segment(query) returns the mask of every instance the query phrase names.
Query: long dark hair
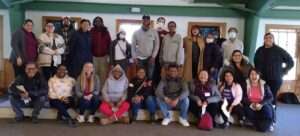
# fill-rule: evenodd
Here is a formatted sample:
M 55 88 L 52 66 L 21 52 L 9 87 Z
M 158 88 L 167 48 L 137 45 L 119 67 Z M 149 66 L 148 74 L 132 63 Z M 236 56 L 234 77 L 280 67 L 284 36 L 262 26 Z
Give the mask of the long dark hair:
M 204 70 L 199 71 L 197 75 L 198 75 L 196 79 L 195 81 L 194 79 L 194 82 L 196 89 L 199 88 L 203 88 L 205 90 L 211 90 L 210 82 L 211 80 L 210 79 L 210 75 L 208 71 L 203 69 Z M 208 75 L 208 79 L 205 84 L 202 84 L 199 78 L 199 76 L 201 72 L 206 72 Z
M 243 57 L 243 53 L 239 50 L 234 50 L 231 55 L 231 59 L 230 60 L 231 64 L 233 64 L 234 68 L 237 68 L 236 64 L 233 59 L 234 54 L 236 53 L 240 53 L 242 55 L 241 66 L 245 66 L 247 63 L 247 62 Z
M 220 82 L 221 80 L 222 85 L 221 86 L 226 84 L 225 77 L 227 73 L 230 73 L 233 77 L 233 83 L 237 83 L 234 72 L 231 70 L 225 70 L 223 75 L 222 76 Z

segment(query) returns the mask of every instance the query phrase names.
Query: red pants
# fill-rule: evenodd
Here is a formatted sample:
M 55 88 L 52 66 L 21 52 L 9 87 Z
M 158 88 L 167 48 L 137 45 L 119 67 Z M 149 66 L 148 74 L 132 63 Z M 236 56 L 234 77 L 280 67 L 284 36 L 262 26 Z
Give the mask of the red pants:
M 114 112 L 112 109 L 112 107 L 108 104 L 110 103 L 104 102 L 103 101 L 99 108 L 99 111 L 105 115 L 106 117 L 110 117 L 114 115 L 114 113 L 117 118 L 123 117 L 122 116 L 123 114 L 128 111 L 130 106 L 128 102 L 124 101 L 118 108 L 117 106 L 117 111 Z

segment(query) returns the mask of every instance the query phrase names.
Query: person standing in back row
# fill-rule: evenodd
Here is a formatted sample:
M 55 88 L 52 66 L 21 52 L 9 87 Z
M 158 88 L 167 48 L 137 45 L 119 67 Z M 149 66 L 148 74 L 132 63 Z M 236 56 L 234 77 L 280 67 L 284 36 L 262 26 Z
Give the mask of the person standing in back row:
M 158 53 L 159 49 L 159 37 L 157 31 L 151 28 L 150 29 L 151 23 L 150 16 L 146 15 L 145 14 L 142 18 L 143 20 L 143 24 L 141 28 L 135 32 L 134 31 L 132 42 L 132 54 L 134 61 L 138 66 L 139 67 L 145 67 L 147 72 L 147 78 L 148 76 L 150 82 L 152 82 L 154 68 L 155 66 L 155 59 Z
M 108 60 L 109 46 L 111 43 L 111 39 L 110 34 L 108 30 L 104 25 L 103 19 L 100 17 L 98 16 L 94 18 L 93 23 L 93 27 L 91 30 L 92 51 L 93 55 L 93 61 L 95 66 L 95 70 L 96 74 L 100 77 L 100 83 L 103 84 L 107 75 L 108 69 Z
M 29 19 L 28 19 L 24 21 L 22 28 L 21 28 L 14 33 L 13 33 L 11 41 L 11 47 L 12 49 L 10 57 L 10 62 L 12 63 L 14 71 L 15 77 L 17 77 L 20 75 L 25 75 L 25 64 L 29 62 L 36 62 L 37 58 L 37 51 L 38 41 L 35 35 L 32 31 L 33 25 L 33 21 Z
M 262 79 L 266 81 L 266 82 L 270 87 L 274 98 L 273 101 L 273 105 L 276 105 L 277 92 L 278 92 L 282 84 L 283 80 L 283 76 L 289 72 L 294 65 L 294 62 L 290 54 L 280 47 L 274 43 L 274 38 L 273 34 L 269 33 L 266 33 L 264 37 L 264 45 L 258 48 L 255 54 L 254 61 L 256 69 L 262 73 Z M 285 67 L 283 67 L 283 64 L 285 64 Z
M 233 27 L 230 27 L 228 31 L 228 33 L 229 39 L 228 39 L 222 43 L 223 54 L 224 60 L 224 65 L 229 64 L 229 61 L 231 57 L 232 52 L 235 50 L 240 50 L 243 54 L 244 46 L 244 45 L 242 41 L 237 38 L 238 34 L 238 32 L 237 28 Z

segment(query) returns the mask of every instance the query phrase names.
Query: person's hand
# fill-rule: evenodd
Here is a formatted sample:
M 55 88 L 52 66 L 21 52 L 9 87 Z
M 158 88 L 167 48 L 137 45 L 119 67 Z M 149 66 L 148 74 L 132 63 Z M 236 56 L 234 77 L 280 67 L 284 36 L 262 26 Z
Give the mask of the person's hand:
M 202 106 L 207 106 L 208 105 L 207 101 L 204 101 L 202 104 Z
M 155 62 L 155 58 L 151 57 L 149 60 L 150 65 L 151 64 L 154 64 Z
M 202 106 L 202 102 L 203 101 L 199 100 L 198 99 L 197 104 L 200 108 Z
M 20 94 L 22 98 L 28 98 L 29 96 L 28 92 L 26 91 L 25 91 Z
M 133 58 L 133 62 L 136 64 L 138 64 L 138 59 L 137 58 Z
M 171 103 L 171 99 L 170 99 L 167 97 L 165 97 L 164 100 L 169 106 Z
M 69 103 L 69 99 L 67 97 L 63 97 L 62 100 L 64 103 L 68 104 Z
M 133 102 L 137 104 L 138 103 L 140 103 L 142 99 L 141 98 L 140 96 L 136 96 L 134 97 L 133 98 Z
M 22 59 L 19 57 L 17 57 L 17 66 L 21 66 L 23 63 Z
M 122 99 L 120 102 L 118 102 L 116 106 L 119 107 L 121 107 L 119 106 L 123 103 Z
M 148 86 L 152 86 L 152 80 L 149 80 L 147 83 Z
M 230 114 L 232 111 L 234 106 L 231 105 L 228 110 Z
M 172 107 L 176 107 L 176 106 L 178 103 L 179 99 L 177 97 L 176 99 L 171 101 L 171 105 Z
M 261 110 L 261 109 L 263 105 L 258 103 L 256 105 L 256 109 L 257 111 Z

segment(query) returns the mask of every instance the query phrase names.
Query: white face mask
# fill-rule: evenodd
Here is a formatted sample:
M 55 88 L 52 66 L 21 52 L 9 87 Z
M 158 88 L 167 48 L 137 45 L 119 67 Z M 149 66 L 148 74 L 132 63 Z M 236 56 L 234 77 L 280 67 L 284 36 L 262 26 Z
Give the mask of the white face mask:
M 120 34 L 119 37 L 121 39 L 125 39 L 126 36 L 124 34 Z
M 233 38 L 232 39 L 236 38 L 237 34 L 236 32 L 229 32 L 229 38 Z
M 213 43 L 214 41 L 214 39 L 212 38 L 207 38 L 206 41 L 208 43 Z

